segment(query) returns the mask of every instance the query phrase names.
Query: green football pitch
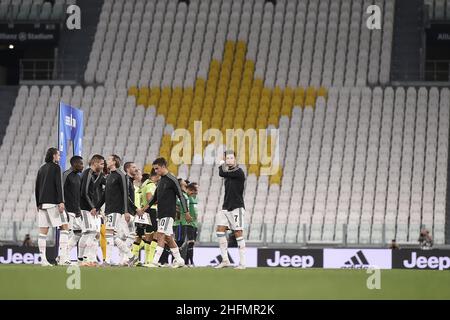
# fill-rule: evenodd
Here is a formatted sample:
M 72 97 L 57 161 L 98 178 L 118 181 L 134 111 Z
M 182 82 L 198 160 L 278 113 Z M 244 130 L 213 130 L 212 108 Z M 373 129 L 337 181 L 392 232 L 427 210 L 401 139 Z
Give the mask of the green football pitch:
M 69 273 L 67 267 L 45 267 L 26 265 L 2 265 L 0 269 L 0 300 L 7 299 L 154 299 L 171 300 L 202 299 L 211 300 L 235 299 L 239 300 L 252 299 L 450 299 L 450 271 L 400 270 L 380 270 L 380 289 L 368 290 L 367 285 L 368 278 L 373 275 L 363 270 L 299 269 L 289 268 L 249 268 L 245 270 L 202 268 L 188 268 L 176 269 L 160 268 L 156 269 L 111 267 L 107 268 L 93 268 L 85 267 L 79 268 L 80 289 L 68 289 L 67 284 L 74 286 L 76 273 Z

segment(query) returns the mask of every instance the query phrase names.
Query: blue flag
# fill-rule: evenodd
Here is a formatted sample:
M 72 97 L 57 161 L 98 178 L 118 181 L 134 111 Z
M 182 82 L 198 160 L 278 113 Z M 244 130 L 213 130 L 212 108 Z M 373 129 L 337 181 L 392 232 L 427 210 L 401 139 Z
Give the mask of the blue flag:
M 67 158 L 69 142 L 72 141 L 73 147 L 73 155 L 77 155 L 81 156 L 82 152 L 83 126 L 83 111 L 79 109 L 73 107 L 60 102 L 59 115 L 59 123 L 58 128 L 59 132 L 58 139 L 58 148 L 60 152 L 61 157 L 60 162 L 60 166 L 64 172 L 65 169 Z

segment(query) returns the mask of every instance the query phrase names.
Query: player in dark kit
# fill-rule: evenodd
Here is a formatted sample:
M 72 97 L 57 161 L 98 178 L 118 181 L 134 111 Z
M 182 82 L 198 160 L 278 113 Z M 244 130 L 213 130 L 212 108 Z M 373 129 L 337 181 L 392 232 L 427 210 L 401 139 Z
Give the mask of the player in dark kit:
M 71 168 L 67 170 L 63 173 L 63 186 L 66 210 L 69 216 L 69 230 L 70 232 L 68 249 L 69 255 L 73 248 L 77 245 L 81 237 L 82 227 L 82 222 L 80 204 L 80 200 L 81 178 L 80 174 L 83 170 L 83 159 L 79 156 L 73 156 L 70 160 Z
M 184 211 L 188 213 L 188 207 L 177 178 L 170 173 L 167 168 L 167 161 L 163 158 L 157 158 L 153 163 L 153 168 L 157 174 L 161 177 L 153 197 L 148 204 L 150 207 L 157 202 L 158 208 L 158 228 L 157 232 L 158 244 L 152 263 L 147 266 L 152 267 L 159 267 L 159 260 L 164 249 L 166 241 L 175 259 L 172 265 L 173 268 L 183 267 L 185 263 L 180 254 L 179 249 L 173 237 L 173 225 L 176 214 L 176 197 L 180 199 L 181 205 Z
M 46 241 L 49 227 L 62 227 L 60 242 L 60 255 L 67 255 L 68 233 L 68 223 L 65 211 L 63 187 L 61 169 L 59 165 L 60 155 L 59 151 L 55 148 L 48 148 L 45 158 L 45 164 L 41 166 L 38 172 L 36 180 L 35 191 L 36 204 L 38 212 L 39 234 L 38 245 L 41 256 L 41 266 L 52 266 L 48 261 L 46 257 Z M 60 261 L 64 264 L 67 262 L 67 257 L 61 257 Z
M 225 190 L 225 194 L 222 209 L 218 214 L 216 219 L 217 223 L 217 235 L 222 256 L 222 262 L 215 268 L 222 268 L 230 266 L 227 249 L 228 245 L 226 237 L 226 233 L 227 228 L 233 230 L 239 247 L 240 262 L 236 269 L 245 269 L 245 241 L 243 236 L 245 208 L 243 198 L 245 179 L 245 175 L 242 169 L 238 166 L 234 151 L 226 151 L 219 167 L 219 175 L 224 178 Z
M 101 184 L 99 182 L 102 178 L 104 166 L 104 158 L 100 155 L 95 154 L 91 159 L 89 163 L 90 167 L 85 170 L 81 177 L 81 187 L 80 206 L 83 223 L 82 224 L 82 235 L 79 241 L 79 260 L 84 262 L 83 265 L 91 266 L 97 263 L 96 253 L 96 249 L 98 245 L 98 239 L 100 231 L 100 219 L 99 215 L 100 209 L 104 203 L 104 198 Z
M 107 160 L 107 165 L 110 172 L 106 180 L 105 197 L 106 232 L 107 248 L 106 253 L 107 255 L 106 262 L 111 263 L 110 258 L 114 245 L 128 258 L 128 265 L 131 266 L 139 259 L 132 254 L 132 253 L 126 245 L 117 235 L 120 224 L 125 223 L 126 218 L 130 220 L 128 186 L 127 177 L 124 172 L 120 170 L 121 160 L 119 156 L 115 155 L 110 155 Z

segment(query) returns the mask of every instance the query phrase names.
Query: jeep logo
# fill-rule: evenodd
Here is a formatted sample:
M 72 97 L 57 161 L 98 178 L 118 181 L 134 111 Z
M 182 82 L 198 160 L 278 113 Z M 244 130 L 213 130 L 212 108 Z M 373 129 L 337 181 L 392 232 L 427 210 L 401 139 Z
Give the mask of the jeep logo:
M 412 251 L 411 256 L 411 261 L 403 260 L 404 267 L 409 268 L 414 268 L 416 267 L 420 269 L 427 269 L 425 268 L 433 269 L 437 269 L 442 270 L 450 268 L 450 258 L 446 256 L 442 257 L 430 256 L 432 257 L 417 256 L 417 252 Z
M 293 256 L 285 255 L 281 255 L 279 250 L 278 252 L 278 250 L 274 252 L 274 257 L 271 259 L 267 259 L 266 261 L 267 265 L 272 267 L 276 266 L 287 267 L 292 267 L 309 268 L 313 266 L 314 264 L 314 258 L 310 255 L 303 256 L 297 255 L 291 255 Z
M 7 252 L 5 257 L 1 256 L 0 257 L 0 264 L 36 264 L 40 263 L 40 254 L 38 253 L 24 253 L 24 254 L 16 252 L 17 253 L 13 253 L 13 251 L 10 247 L 7 251 Z

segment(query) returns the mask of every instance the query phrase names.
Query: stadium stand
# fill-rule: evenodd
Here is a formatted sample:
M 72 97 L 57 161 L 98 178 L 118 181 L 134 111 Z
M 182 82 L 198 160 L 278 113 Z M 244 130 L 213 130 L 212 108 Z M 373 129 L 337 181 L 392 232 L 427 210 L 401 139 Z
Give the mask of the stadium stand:
M 249 240 L 281 243 L 326 242 L 377 244 L 396 238 L 400 242 L 415 242 L 422 223 L 432 231 L 436 245 L 445 243 L 445 235 L 449 118 L 449 88 L 390 87 L 390 73 L 395 0 L 375 0 L 384 12 L 382 30 L 370 30 L 365 26 L 368 15 L 364 9 L 374 1 L 280 0 L 273 2 L 258 0 L 221 0 L 180 2 L 176 0 L 106 0 L 103 4 L 82 86 L 21 86 L 0 151 L 1 184 L 0 197 L 0 239 L 11 239 L 12 234 L 3 222 L 16 220 L 20 225 L 19 238 L 36 228 L 33 186 L 34 178 L 47 146 L 57 141 L 57 106 L 60 100 L 82 109 L 85 113 L 84 159 L 95 153 L 117 153 L 143 167 L 159 155 L 169 156 L 172 145 L 171 134 L 178 128 L 187 128 L 193 133 L 193 121 L 202 120 L 203 128 L 279 129 L 280 171 L 271 176 L 260 175 L 260 166 L 246 163 L 246 235 Z M 189 165 L 171 166 L 171 171 L 200 184 L 201 242 L 215 241 L 214 224 L 224 191 L 215 166 L 209 161 Z M 445 1 L 425 1 L 441 7 Z
M 424 0 L 424 3 L 427 5 L 428 9 L 428 18 L 431 20 L 449 20 L 450 18 L 450 1 L 448 0 Z
M 65 16 L 65 8 L 69 5 L 76 4 L 76 0 L 56 0 L 52 2 L 41 0 L 0 0 L 0 20 L 6 20 L 18 22 L 31 20 L 54 21 L 62 20 Z

